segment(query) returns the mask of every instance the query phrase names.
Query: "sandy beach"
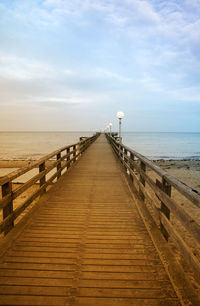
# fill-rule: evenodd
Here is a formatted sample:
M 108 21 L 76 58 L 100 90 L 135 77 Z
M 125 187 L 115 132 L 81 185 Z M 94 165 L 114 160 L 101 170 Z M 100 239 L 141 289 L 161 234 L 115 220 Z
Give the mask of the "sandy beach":
M 167 172 L 175 176 L 185 183 L 186 184 L 195 189 L 199 191 L 200 191 L 200 160 L 157 160 L 159 161 L 154 161 L 155 163 Z

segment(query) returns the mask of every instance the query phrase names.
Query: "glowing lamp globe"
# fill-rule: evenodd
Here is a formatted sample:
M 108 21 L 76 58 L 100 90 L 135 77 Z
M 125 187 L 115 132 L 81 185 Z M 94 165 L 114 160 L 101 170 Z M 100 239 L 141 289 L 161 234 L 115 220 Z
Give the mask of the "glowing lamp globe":
M 124 118 L 124 113 L 122 111 L 118 111 L 120 112 L 117 112 L 117 118 L 120 119 Z

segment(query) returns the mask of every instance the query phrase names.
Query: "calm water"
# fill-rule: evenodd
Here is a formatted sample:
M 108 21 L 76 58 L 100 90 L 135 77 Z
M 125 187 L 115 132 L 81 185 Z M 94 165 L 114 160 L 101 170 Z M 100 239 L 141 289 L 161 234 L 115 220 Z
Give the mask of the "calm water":
M 74 143 L 79 141 L 79 136 L 91 136 L 92 132 L 0 132 L 0 160 L 18 160 L 37 159 L 63 146 Z M 152 159 L 200 159 L 200 133 L 156 133 L 130 132 L 123 134 L 123 143 L 144 155 Z
M 130 147 L 136 151 L 152 159 L 200 159 L 200 133 L 163 133 L 165 132 L 159 133 L 160 132 L 155 133 L 147 132 L 149 133 L 137 132 L 132 132 L 123 134 L 123 143 Z
M 84 136 L 92 136 L 93 132 L 0 132 L 0 160 L 23 160 L 34 159 L 32 160 L 38 159 L 45 155 L 50 153 L 66 145 L 75 143 L 79 141 L 79 137 Z

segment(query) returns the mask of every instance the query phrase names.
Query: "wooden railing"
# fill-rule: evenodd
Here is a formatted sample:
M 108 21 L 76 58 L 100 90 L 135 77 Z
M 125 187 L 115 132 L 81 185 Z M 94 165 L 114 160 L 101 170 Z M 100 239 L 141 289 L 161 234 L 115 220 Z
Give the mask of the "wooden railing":
M 19 217 L 22 213 L 36 198 L 45 193 L 48 186 L 54 182 L 52 181 L 58 180 L 62 173 L 70 168 L 72 164 L 76 162 L 82 154 L 88 147 L 91 143 L 95 141 L 99 135 L 97 132 L 94 136 L 82 139 L 80 142 L 70 145 L 61 148 L 49 154 L 27 166 L 20 169 L 12 172 L 6 176 L 0 178 L 0 182 L 2 197 L 0 201 L 0 210 L 2 213 L 2 221 L 0 224 L 0 233 L 4 232 L 5 236 L 14 226 L 14 220 Z M 30 188 L 37 183 L 37 189 L 19 206 L 15 209 L 13 209 L 13 203 L 15 199 L 16 199 Z M 28 172 L 30 177 L 32 176 L 29 180 L 22 184 L 15 190 L 13 190 L 13 182 L 16 178 L 20 179 L 20 177 Z M 39 173 L 34 175 L 29 172 L 34 169 L 38 169 Z M 47 174 L 51 176 L 47 180 Z M 49 173 L 53 171 L 55 173 Z
M 107 137 L 115 153 L 123 165 L 131 183 L 132 184 L 140 199 L 145 203 L 155 222 L 157 224 L 166 240 L 170 237 L 172 238 L 184 258 L 189 264 L 198 280 L 200 279 L 200 259 L 197 255 L 199 250 L 200 238 L 200 224 L 190 216 L 186 210 L 172 197 L 172 191 L 176 190 L 178 192 L 188 200 L 189 200 L 192 206 L 195 205 L 200 209 L 200 193 L 185 184 L 175 177 L 166 172 L 144 156 L 124 145 L 120 143 L 114 138 L 107 134 Z M 186 233 L 187 231 L 194 241 L 192 242 L 193 246 L 188 245 L 189 241 L 185 239 L 180 231 L 178 231 L 175 225 L 176 219 L 180 223 Z

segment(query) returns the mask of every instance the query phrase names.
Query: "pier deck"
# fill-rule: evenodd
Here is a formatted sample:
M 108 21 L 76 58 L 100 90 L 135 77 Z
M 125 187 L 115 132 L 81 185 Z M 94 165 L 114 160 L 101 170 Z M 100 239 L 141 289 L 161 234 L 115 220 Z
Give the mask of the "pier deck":
M 104 135 L 101 135 L 89 148 L 67 174 L 63 175 L 51 190 L 41 198 L 33 211 L 29 213 L 23 226 L 14 228 L 8 235 L 11 239 L 13 234 L 15 239 L 2 258 L 0 264 L 0 305 L 83 305 L 87 306 L 134 305 L 180 305 L 179 301 L 162 263 L 134 202 L 120 165 L 117 161 Z

